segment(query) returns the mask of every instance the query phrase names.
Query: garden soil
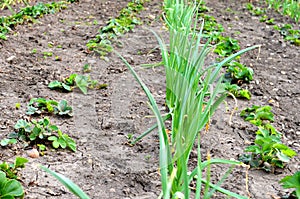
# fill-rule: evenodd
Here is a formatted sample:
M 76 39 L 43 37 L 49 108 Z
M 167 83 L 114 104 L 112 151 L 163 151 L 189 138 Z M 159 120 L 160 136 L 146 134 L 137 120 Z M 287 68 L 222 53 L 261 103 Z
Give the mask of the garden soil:
M 17 155 L 30 159 L 25 168 L 20 171 L 20 178 L 26 191 L 25 199 L 57 199 L 76 198 L 53 177 L 39 169 L 38 165 L 44 165 L 68 177 L 76 183 L 93 199 L 123 198 L 148 199 L 156 198 L 160 193 L 160 178 L 158 160 L 159 142 L 156 130 L 134 146 L 128 145 L 128 135 L 132 134 L 136 137 L 155 123 L 152 112 L 149 108 L 146 96 L 121 60 L 113 53 L 108 56 L 109 61 L 101 60 L 99 56 L 87 50 L 86 43 L 96 35 L 99 28 L 105 25 L 109 18 L 117 16 L 120 9 L 126 6 L 129 1 L 80 0 L 80 2 L 69 5 L 67 9 L 55 14 L 46 15 L 33 24 L 17 26 L 9 36 L 7 41 L 0 40 L 0 139 L 5 138 L 9 132 L 13 131 L 14 124 L 20 119 L 26 119 L 26 105 L 31 97 L 43 97 L 57 100 L 66 99 L 72 104 L 75 115 L 71 118 L 49 116 L 64 132 L 69 134 L 77 143 L 76 153 L 66 150 L 54 150 L 50 148 L 36 159 L 28 157 L 29 146 L 25 149 L 17 145 L 0 148 L 0 161 L 13 161 Z M 206 3 L 210 10 L 209 14 L 215 17 L 225 28 L 225 34 L 239 40 L 242 49 L 257 44 L 261 45 L 260 50 L 254 50 L 241 56 L 241 62 L 254 69 L 254 81 L 243 86 L 252 92 L 252 100 L 238 100 L 238 109 L 228 121 L 236 103 L 230 97 L 220 107 L 212 118 L 209 131 L 202 134 L 202 156 L 204 161 L 208 153 L 214 158 L 237 159 L 239 155 L 244 153 L 244 148 L 254 142 L 256 129 L 249 123 L 243 121 L 239 114 L 242 109 L 254 105 L 271 105 L 275 114 L 274 126 L 283 134 L 283 142 L 299 153 L 300 123 L 299 109 L 300 99 L 300 48 L 285 42 L 278 32 L 270 26 L 259 22 L 259 17 L 251 16 L 245 8 L 246 1 L 224 1 L 212 0 Z M 154 64 L 160 61 L 157 39 L 150 30 L 154 30 L 167 41 L 167 33 L 161 18 L 161 9 L 162 1 L 154 0 L 146 4 L 145 9 L 140 15 L 144 23 L 120 38 L 115 48 L 135 69 L 152 92 L 162 111 L 166 111 L 164 106 L 165 80 L 163 67 L 145 68 L 142 64 Z M 257 199 L 279 198 L 288 194 L 291 190 L 283 190 L 278 181 L 282 178 L 299 170 L 299 155 L 291 160 L 284 169 L 276 169 L 274 173 L 268 173 L 263 170 L 236 167 L 223 184 L 225 189 Z M 50 90 L 46 87 L 50 81 L 62 79 L 73 73 L 82 74 L 84 64 L 89 64 L 91 68 L 90 77 L 100 83 L 108 85 L 106 89 L 90 90 L 86 96 L 78 90 L 70 93 L 64 93 Z M 212 166 L 212 181 L 217 182 L 227 169 L 225 165 Z M 293 23 L 290 19 L 269 11 L 268 16 L 273 17 L 277 23 Z M 52 52 L 54 56 L 44 58 L 43 52 Z M 214 61 L 215 55 L 210 53 L 207 63 Z M 218 193 L 213 198 L 227 198 Z M 15 103 L 21 103 L 21 108 L 16 110 Z M 191 159 L 195 162 L 196 158 L 193 152 Z M 36 53 L 31 52 L 36 48 Z M 59 55 L 59 60 L 54 59 Z

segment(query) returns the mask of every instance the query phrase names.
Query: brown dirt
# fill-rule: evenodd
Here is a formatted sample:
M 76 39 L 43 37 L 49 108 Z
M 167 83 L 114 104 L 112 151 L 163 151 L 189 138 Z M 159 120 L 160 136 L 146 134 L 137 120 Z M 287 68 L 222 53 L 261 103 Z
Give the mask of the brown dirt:
M 44 156 L 30 161 L 22 172 L 22 182 L 26 190 L 26 198 L 75 198 L 53 178 L 39 169 L 37 165 L 42 164 L 69 177 L 81 187 L 92 198 L 157 198 L 160 192 L 160 182 L 158 170 L 158 137 L 154 132 L 132 148 L 126 144 L 128 134 L 138 135 L 154 123 L 151 112 L 148 108 L 147 98 L 123 63 L 113 54 L 109 56 L 109 62 L 102 61 L 97 55 L 86 53 L 86 43 L 109 18 L 117 15 L 119 10 L 130 1 L 81 0 L 81 2 L 70 5 L 67 10 L 41 18 L 38 23 L 17 27 L 7 41 L 0 41 L 0 139 L 5 138 L 19 119 L 25 118 L 26 105 L 31 97 L 46 97 L 57 100 L 66 99 L 72 104 L 75 116 L 67 120 L 55 117 L 51 118 L 66 132 L 77 141 L 78 149 L 76 153 L 63 150 L 48 150 Z M 253 51 L 241 57 L 241 62 L 252 66 L 255 72 L 255 80 L 247 86 L 253 95 L 250 101 L 238 100 L 239 110 L 253 105 L 272 105 L 276 117 L 274 124 L 284 135 L 284 142 L 299 153 L 300 122 L 299 109 L 300 99 L 299 58 L 299 48 L 283 41 L 282 37 L 269 26 L 259 22 L 259 17 L 252 17 L 245 8 L 245 1 L 223 1 L 211 0 L 206 5 L 211 8 L 210 14 L 216 17 L 217 21 L 223 25 L 228 35 L 239 40 L 242 48 L 256 44 L 262 44 L 261 52 Z M 158 103 L 164 107 L 164 71 L 162 67 L 147 70 L 139 65 L 143 63 L 157 63 L 160 59 L 155 38 L 148 28 L 165 36 L 166 34 L 160 19 L 161 0 L 154 0 L 146 5 L 146 9 L 142 14 L 145 23 L 121 38 L 123 48 L 116 48 L 135 68 L 153 93 Z M 202 151 L 204 158 L 207 152 L 216 158 L 236 159 L 248 144 L 254 140 L 254 128 L 239 117 L 239 111 L 234 114 L 232 126 L 228 124 L 229 114 L 223 104 L 213 117 L 210 131 L 202 137 Z M 282 189 L 278 182 L 283 177 L 300 169 L 299 155 L 289 163 L 285 169 L 272 174 L 259 170 L 250 170 L 248 183 L 251 198 L 262 199 L 285 195 L 287 191 Z M 85 63 L 92 65 L 91 78 L 108 84 L 107 89 L 90 90 L 86 96 L 77 90 L 71 93 L 62 93 L 49 90 L 46 86 L 50 81 L 65 77 L 72 73 L 81 73 Z M 224 188 L 247 196 L 246 185 L 247 170 L 243 168 L 236 168 L 224 184 Z M 0 155 L 1 160 L 13 160 L 15 156 L 26 156 L 26 150 L 13 147 L 2 147 Z M 225 170 L 224 166 L 213 166 L 212 171 L 213 179 L 217 180 Z M 288 19 L 274 12 L 267 14 L 280 23 L 285 23 Z M 53 57 L 43 58 L 42 52 L 53 52 Z M 232 99 L 226 99 L 230 109 L 235 105 Z M 48 42 L 62 46 L 62 48 L 48 47 Z M 20 110 L 16 110 L 14 105 L 19 102 L 22 106 Z M 56 55 L 61 57 L 61 61 L 55 61 Z M 37 49 L 37 54 L 31 54 L 32 49 Z M 217 194 L 214 198 L 224 198 L 224 196 Z M 93 24 L 94 19 L 98 21 L 98 25 Z M 275 102 L 269 103 L 272 98 Z

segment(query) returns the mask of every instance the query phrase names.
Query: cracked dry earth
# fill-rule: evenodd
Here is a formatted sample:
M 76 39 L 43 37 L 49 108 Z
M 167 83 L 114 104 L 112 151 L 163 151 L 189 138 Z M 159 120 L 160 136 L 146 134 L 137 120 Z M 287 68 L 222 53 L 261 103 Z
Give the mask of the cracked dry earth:
M 126 144 L 128 134 L 138 135 L 154 123 L 151 111 L 148 109 L 147 98 L 125 66 L 116 55 L 110 54 L 108 62 L 101 60 L 96 54 L 86 52 L 86 43 L 97 34 L 97 30 L 111 17 L 117 16 L 120 9 L 130 1 L 81 0 L 80 2 L 69 5 L 67 10 L 40 18 L 38 23 L 18 26 L 6 41 L 0 41 L 0 131 L 0 140 L 10 132 L 18 119 L 25 118 L 26 105 L 31 97 L 45 97 L 57 100 L 66 99 L 73 105 L 74 115 L 71 119 L 52 117 L 50 118 L 77 142 L 77 152 L 73 153 L 65 150 L 48 150 L 45 155 L 35 159 L 29 158 L 26 168 L 21 171 L 23 184 L 26 191 L 26 198 L 76 198 L 52 177 L 38 169 L 36 165 L 43 164 L 75 181 L 91 198 L 125 198 L 148 199 L 157 198 L 160 192 L 160 178 L 158 170 L 158 137 L 156 133 L 152 133 L 132 148 Z M 259 21 L 258 17 L 251 16 L 245 8 L 246 1 L 221 1 L 213 0 L 206 3 L 211 8 L 210 12 L 225 28 L 226 34 L 240 41 L 241 48 L 257 44 L 262 44 L 261 52 L 253 51 L 242 56 L 241 61 L 254 69 L 255 74 L 254 81 L 246 85 L 253 95 L 250 101 L 238 100 L 239 110 L 233 115 L 232 124 L 228 124 L 230 113 L 226 111 L 229 106 L 231 110 L 234 106 L 233 99 L 227 98 L 227 105 L 223 104 L 213 117 L 210 131 L 202 136 L 202 154 L 204 158 L 208 152 L 216 158 L 236 159 L 249 143 L 253 142 L 255 129 L 240 118 L 239 111 L 254 104 L 259 105 L 271 105 L 275 114 L 274 126 L 285 135 L 283 142 L 299 153 L 300 120 L 299 113 L 300 93 L 299 66 L 299 47 L 293 46 L 283 40 L 279 33 Z M 140 66 L 144 63 L 156 63 L 161 60 L 157 47 L 157 41 L 149 29 L 152 29 L 166 38 L 166 33 L 160 18 L 162 1 L 154 0 L 146 4 L 145 9 L 141 14 L 145 25 L 138 26 L 131 32 L 121 37 L 122 48 L 115 47 L 135 68 L 152 92 L 158 102 L 164 110 L 164 71 L 162 67 L 147 69 Z M 276 198 L 284 195 L 289 191 L 282 189 L 278 182 L 283 177 L 300 169 L 298 154 L 287 166 L 284 170 L 278 170 L 273 174 L 258 170 L 246 170 L 246 168 L 235 168 L 222 187 L 256 199 Z M 97 90 L 89 90 L 86 96 L 77 90 L 71 93 L 62 93 L 49 90 L 46 85 L 51 81 L 63 78 L 72 73 L 82 73 L 83 65 L 89 63 L 92 67 L 90 74 L 92 78 L 108 85 L 107 89 Z M 0 160 L 13 160 L 15 156 L 26 156 L 26 149 L 11 147 L 1 147 Z M 227 168 L 222 165 L 212 166 L 212 176 L 214 180 L 219 179 Z M 281 24 L 289 19 L 274 13 L 267 13 Z M 53 52 L 53 57 L 43 58 L 42 52 Z M 21 103 L 21 110 L 15 110 L 15 103 Z M 216 194 L 213 198 L 225 198 L 224 195 Z M 56 55 L 61 57 L 61 61 L 54 61 Z M 34 49 L 38 49 L 36 54 L 30 53 Z M 49 48 L 48 43 L 54 44 L 53 48 Z M 60 44 L 63 48 L 54 48 Z M 98 20 L 97 26 L 92 22 Z

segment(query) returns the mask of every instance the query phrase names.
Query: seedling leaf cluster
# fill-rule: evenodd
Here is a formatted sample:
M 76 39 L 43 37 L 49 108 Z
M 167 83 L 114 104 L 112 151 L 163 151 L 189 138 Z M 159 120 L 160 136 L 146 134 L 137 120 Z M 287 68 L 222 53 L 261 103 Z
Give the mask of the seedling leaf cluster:
M 292 175 L 289 175 L 285 177 L 282 179 L 281 179 L 280 183 L 282 184 L 283 188 L 288 189 L 295 189 L 291 194 L 291 196 L 294 196 L 296 198 L 300 198 L 300 171 L 298 171 Z
M 250 108 L 247 108 L 242 111 L 240 115 L 245 118 L 246 121 L 248 121 L 258 127 L 258 129 L 256 132 L 256 137 L 253 145 L 249 146 L 245 149 L 245 152 L 250 152 L 251 154 L 242 155 L 239 159 L 249 164 L 253 167 L 260 168 L 273 173 L 276 167 L 283 168 L 287 162 L 288 163 L 291 158 L 297 155 L 297 153 L 281 142 L 282 134 L 276 130 L 274 126 L 270 122 L 274 122 L 274 115 L 271 111 L 271 106 L 255 106 L 255 105 Z
M 0 170 L 0 198 L 6 199 L 10 199 L 19 198 L 24 196 L 24 191 L 22 186 L 20 182 L 14 179 L 10 179 L 6 176 L 5 172 L 4 172 Z
M 17 121 L 14 127 L 16 132 L 9 133 L 8 138 L 1 141 L 1 146 L 5 146 L 12 143 L 17 143 L 17 141 L 21 142 L 25 147 L 35 144 L 35 145 L 39 144 L 39 149 L 45 149 L 48 141 L 52 144 L 53 148 L 68 148 L 75 152 L 76 150 L 76 145 L 75 141 L 66 134 L 61 131 L 56 125 L 52 124 L 48 117 L 45 117 L 39 120 L 31 119 L 33 120 L 27 121 L 22 119 Z
M 16 157 L 14 163 L 9 163 L 5 162 L 5 161 L 0 164 L 0 198 L 6 198 L 8 199 L 13 198 L 11 199 L 18 198 L 23 198 L 24 196 L 24 192 L 23 188 L 21 184 L 18 180 L 19 176 L 18 175 L 19 168 L 20 169 L 25 167 L 25 163 L 29 162 L 26 158 L 20 157 Z
M 31 115 L 38 114 L 38 115 L 46 113 L 51 113 L 59 115 L 63 115 L 72 116 L 72 107 L 68 105 L 67 101 L 63 99 L 64 100 L 59 101 L 59 102 L 54 100 L 50 100 L 43 98 L 32 98 L 28 104 L 27 106 L 27 110 L 26 114 Z
M 87 94 L 88 88 L 92 88 L 91 89 L 95 88 L 98 89 L 105 88 L 108 86 L 105 84 L 98 84 L 98 81 L 94 80 L 91 79 L 89 75 L 83 75 L 75 74 L 76 73 L 72 74 L 68 77 L 61 81 L 56 80 L 49 83 L 48 86 L 51 89 L 60 89 L 64 91 L 71 92 L 74 88 L 78 88 L 85 94 Z

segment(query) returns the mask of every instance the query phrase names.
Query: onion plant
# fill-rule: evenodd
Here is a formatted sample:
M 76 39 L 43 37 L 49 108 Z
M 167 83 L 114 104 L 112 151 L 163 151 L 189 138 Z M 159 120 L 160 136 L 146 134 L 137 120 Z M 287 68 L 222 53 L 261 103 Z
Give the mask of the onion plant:
M 193 196 L 197 199 L 201 197 L 206 199 L 212 197 L 215 191 L 218 191 L 235 198 L 246 199 L 247 197 L 236 194 L 220 187 L 222 182 L 227 178 L 234 165 L 242 165 L 242 162 L 220 159 L 212 159 L 208 153 L 206 162 L 201 159 L 200 132 L 208 123 L 214 112 L 227 95 L 222 85 L 222 78 L 220 71 L 223 65 L 231 61 L 236 57 L 259 46 L 254 46 L 238 52 L 219 63 L 208 66 L 205 65 L 205 61 L 211 49 L 208 41 L 202 45 L 202 32 L 196 32 L 196 22 L 194 19 L 197 8 L 195 4 L 189 3 L 183 0 L 165 0 L 165 7 L 166 11 L 165 20 L 170 32 L 170 45 L 165 44 L 161 38 L 154 32 L 160 45 L 163 62 L 166 73 L 166 101 L 170 112 L 169 116 L 163 117 L 155 100 L 149 89 L 143 82 L 131 66 L 120 54 L 116 52 L 124 62 L 140 85 L 146 94 L 150 103 L 150 107 L 156 116 L 160 142 L 159 157 L 160 170 L 162 185 L 162 191 L 159 198 L 169 199 L 172 198 L 188 199 Z M 211 167 L 212 164 L 227 164 L 232 165 L 217 184 L 210 183 Z M 41 168 L 57 178 L 75 194 L 81 198 L 89 198 L 77 186 L 64 177 L 53 172 L 44 167 Z M 194 168 L 190 168 L 190 155 L 196 143 L 197 147 L 197 166 Z M 170 115 L 172 122 L 171 136 L 169 138 L 164 122 Z M 191 191 L 191 181 L 196 181 L 195 192 Z M 202 172 L 206 169 L 207 176 L 202 178 Z
M 223 65 L 231 61 L 236 57 L 259 46 L 254 46 L 241 51 L 227 58 L 219 63 L 208 66 L 205 65 L 205 61 L 212 48 L 207 40 L 206 44 L 202 44 L 202 32 L 196 32 L 197 21 L 195 19 L 196 15 L 197 5 L 183 0 L 165 0 L 165 20 L 169 30 L 170 44 L 165 44 L 163 40 L 154 32 L 160 45 L 161 53 L 166 74 L 166 103 L 170 111 L 172 126 L 170 138 L 166 130 L 164 123 L 165 118 L 160 114 L 158 106 L 149 90 L 126 60 L 119 55 L 133 74 L 147 95 L 150 102 L 150 106 L 156 117 L 159 131 L 160 147 L 159 157 L 160 161 L 160 169 L 162 185 L 162 191 L 160 198 L 168 199 L 171 198 L 183 198 L 188 199 L 194 194 L 196 198 L 200 198 L 203 182 L 205 186 L 203 198 L 210 198 L 215 191 L 218 191 L 236 198 L 248 198 L 243 196 L 233 193 L 220 187 L 220 185 L 225 179 L 229 172 L 215 185 L 210 182 L 210 164 L 219 164 L 242 165 L 237 161 L 232 161 L 220 159 L 211 159 L 210 157 L 204 162 L 201 157 L 200 136 L 201 130 L 205 128 L 216 109 L 225 98 L 227 94 L 222 85 L 222 78 L 220 71 Z M 191 150 L 192 151 L 196 143 L 198 146 L 198 163 L 196 168 L 189 168 Z M 192 181 L 196 181 L 196 190 L 193 194 L 190 187 Z M 206 178 L 202 178 L 202 173 L 205 168 L 208 174 Z

